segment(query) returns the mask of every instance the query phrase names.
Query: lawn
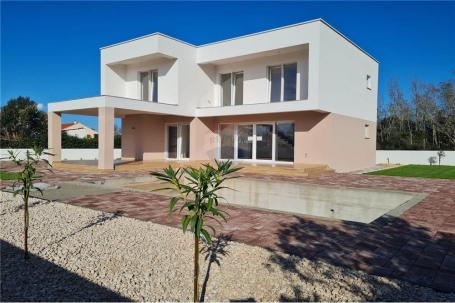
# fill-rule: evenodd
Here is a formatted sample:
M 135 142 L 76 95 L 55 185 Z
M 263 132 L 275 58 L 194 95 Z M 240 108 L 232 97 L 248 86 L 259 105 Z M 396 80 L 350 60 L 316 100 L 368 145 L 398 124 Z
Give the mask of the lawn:
M 19 174 L 20 173 L 14 172 L 0 171 L 0 180 L 16 180 Z
M 435 165 L 431 166 L 427 165 L 406 165 L 399 167 L 377 171 L 371 172 L 367 174 L 372 175 L 398 176 L 409 177 L 435 178 L 439 179 L 455 179 L 455 166 L 440 165 Z

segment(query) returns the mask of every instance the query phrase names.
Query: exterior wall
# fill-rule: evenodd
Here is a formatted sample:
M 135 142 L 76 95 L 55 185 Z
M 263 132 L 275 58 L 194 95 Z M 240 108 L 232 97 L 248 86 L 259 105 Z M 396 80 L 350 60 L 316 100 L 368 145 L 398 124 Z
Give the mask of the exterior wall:
M 355 46 L 347 41 L 338 33 L 334 31 L 325 24 L 321 24 L 319 52 L 319 105 L 321 109 L 331 112 L 371 121 L 376 121 L 377 105 L 378 75 L 378 63 Z M 367 88 L 366 74 L 371 76 L 372 86 L 371 90 Z
M 267 103 L 270 102 L 268 68 L 270 66 L 288 63 L 297 63 L 297 100 L 304 100 L 308 98 L 308 49 L 306 48 L 297 52 L 293 52 L 286 54 L 263 57 L 257 59 L 226 64 L 216 66 L 215 71 L 217 78 L 215 85 L 215 104 L 221 106 L 221 90 L 218 77 L 219 78 L 220 74 L 243 71 L 244 77 L 243 104 Z
M 436 157 L 438 160 L 437 153 L 439 151 L 417 150 L 376 150 L 376 163 L 381 164 L 416 164 L 429 165 L 428 158 L 431 157 Z M 455 165 L 455 151 L 445 151 L 445 157 L 441 158 L 441 165 Z
M 190 160 L 212 160 L 218 156 L 218 124 L 225 123 L 287 121 L 295 121 L 294 164 L 326 164 L 338 171 L 351 171 L 375 166 L 375 152 L 376 144 L 375 123 L 336 114 L 327 114 L 315 112 L 300 112 L 296 113 L 283 113 L 259 115 L 249 115 L 209 118 L 188 118 L 173 116 L 143 115 L 134 115 L 126 116 L 122 121 L 122 158 L 133 158 L 139 160 L 160 160 L 166 157 L 166 150 L 165 127 L 166 123 L 190 123 Z M 365 139 L 365 124 L 370 124 L 369 138 Z
M 125 76 L 126 88 L 125 97 L 135 99 L 141 99 L 141 88 L 139 80 L 139 72 L 144 72 L 152 70 L 158 70 L 158 102 L 170 104 L 178 104 L 178 92 L 175 88 L 178 83 L 178 65 L 176 61 L 177 60 L 160 58 L 155 60 L 131 64 L 126 66 L 126 78 Z

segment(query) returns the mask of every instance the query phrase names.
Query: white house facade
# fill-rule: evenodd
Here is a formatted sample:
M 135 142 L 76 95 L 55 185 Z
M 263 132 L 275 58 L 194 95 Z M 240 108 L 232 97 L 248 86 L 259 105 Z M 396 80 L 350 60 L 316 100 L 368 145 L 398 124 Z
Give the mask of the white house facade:
M 99 116 L 99 169 L 113 169 L 114 116 L 122 119 L 122 158 L 146 161 L 162 159 L 194 160 L 231 159 L 239 161 L 270 163 L 291 163 L 326 164 L 338 171 L 349 171 L 375 165 L 378 61 L 324 21 L 319 19 L 218 42 L 197 46 L 157 33 L 101 48 L 101 96 L 59 102 L 49 103 L 49 146 L 55 151 L 54 161 L 59 161 L 61 139 L 60 120 L 63 113 Z

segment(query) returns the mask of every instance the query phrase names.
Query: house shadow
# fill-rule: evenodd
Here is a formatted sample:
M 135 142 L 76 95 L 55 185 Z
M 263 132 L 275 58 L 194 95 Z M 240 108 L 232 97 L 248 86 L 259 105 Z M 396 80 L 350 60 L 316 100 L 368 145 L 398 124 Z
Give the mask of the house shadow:
M 272 254 L 270 262 L 279 265 L 281 270 L 295 274 L 302 281 L 319 282 L 323 284 L 328 281 L 318 281 L 299 267 L 300 258 L 304 258 L 314 261 L 320 261 L 344 268 L 359 270 L 375 275 L 395 278 L 419 285 L 433 288 L 438 291 L 449 292 L 455 292 L 455 284 L 444 280 L 439 277 L 445 257 L 455 250 L 455 235 L 442 233 L 431 236 L 430 232 L 427 228 L 410 224 L 401 218 L 385 215 L 368 224 L 346 221 L 338 222 L 322 221 L 293 215 L 292 220 L 281 223 L 275 234 L 275 243 L 268 247 Z M 409 290 L 405 290 L 396 285 L 386 284 L 375 278 L 374 284 L 385 289 L 385 293 L 392 294 L 395 301 L 409 300 Z M 304 295 L 298 284 L 293 286 L 294 296 L 282 296 L 281 301 L 318 301 L 318 296 L 309 297 Z M 350 292 L 368 296 L 365 290 L 356 285 L 337 280 L 337 283 Z M 415 301 L 427 300 L 416 295 L 410 300 Z M 332 273 L 328 269 L 323 275 L 330 278 Z M 388 300 L 379 296 L 370 299 L 379 300 Z
M 23 256 L 23 250 L 10 244 L 6 241 L 0 240 L 1 256 L 1 301 L 63 301 L 67 302 L 76 301 L 109 301 L 122 302 L 131 300 L 105 287 L 96 284 L 84 278 L 38 256 L 34 254 L 29 254 L 30 258 L 26 261 Z

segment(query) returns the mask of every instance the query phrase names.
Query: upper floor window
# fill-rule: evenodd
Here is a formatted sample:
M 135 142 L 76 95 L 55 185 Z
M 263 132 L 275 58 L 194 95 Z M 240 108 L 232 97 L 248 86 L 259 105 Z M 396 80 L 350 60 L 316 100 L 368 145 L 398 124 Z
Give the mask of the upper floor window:
M 149 101 L 158 102 L 158 71 L 154 70 L 155 71 L 140 72 L 139 79 L 140 77 L 141 93 L 141 99 Z
M 221 81 L 221 104 L 224 106 L 239 105 L 243 105 L 243 72 L 234 72 L 236 73 L 221 74 Z
M 297 63 L 293 63 L 289 64 L 285 64 L 276 66 L 271 66 L 268 71 L 269 75 L 270 89 L 270 102 L 276 102 L 296 100 L 297 98 Z
M 366 75 L 366 85 L 367 89 L 371 90 L 372 88 L 372 82 L 371 77 L 370 75 Z

